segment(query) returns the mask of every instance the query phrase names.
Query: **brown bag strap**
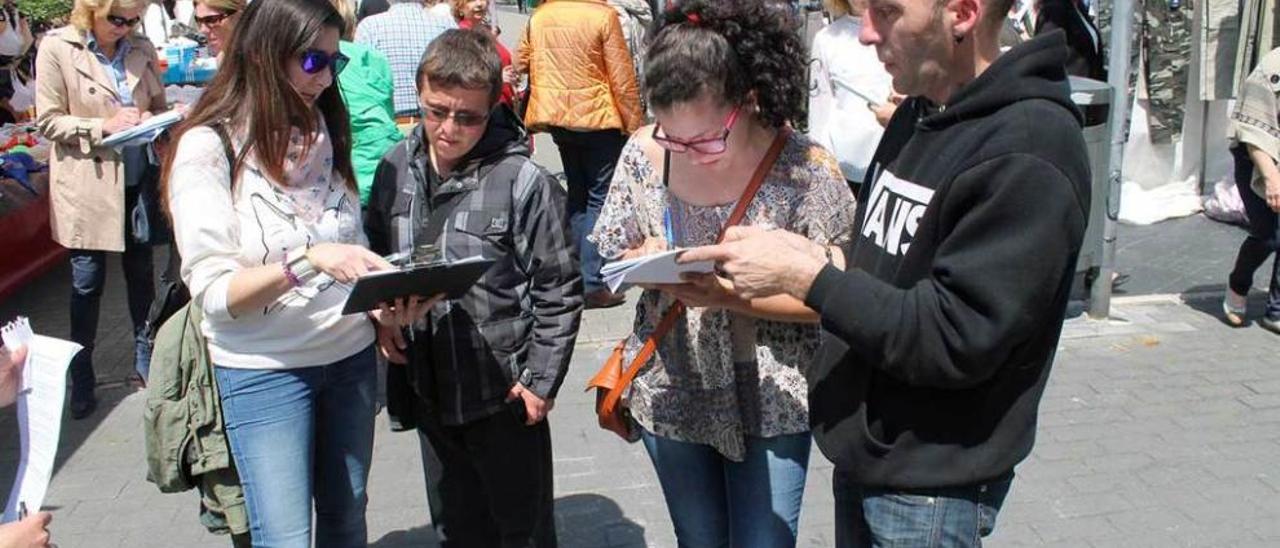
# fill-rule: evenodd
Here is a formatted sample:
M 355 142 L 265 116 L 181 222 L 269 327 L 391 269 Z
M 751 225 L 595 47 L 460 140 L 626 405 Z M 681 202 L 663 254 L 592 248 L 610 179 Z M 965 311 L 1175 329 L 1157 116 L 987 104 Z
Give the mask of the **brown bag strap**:
M 613 408 L 620 399 L 623 392 L 630 384 L 643 366 L 651 359 L 659 342 L 673 327 L 676 321 L 685 312 L 685 305 L 677 300 L 667 311 L 630 364 L 624 371 L 612 390 L 606 396 L 604 403 L 605 408 Z M 745 215 L 748 207 L 753 200 L 776 161 L 789 138 L 791 132 L 790 128 L 785 127 L 780 129 L 774 141 L 754 172 L 751 179 L 717 238 L 717 242 L 722 241 L 728 228 L 740 223 Z

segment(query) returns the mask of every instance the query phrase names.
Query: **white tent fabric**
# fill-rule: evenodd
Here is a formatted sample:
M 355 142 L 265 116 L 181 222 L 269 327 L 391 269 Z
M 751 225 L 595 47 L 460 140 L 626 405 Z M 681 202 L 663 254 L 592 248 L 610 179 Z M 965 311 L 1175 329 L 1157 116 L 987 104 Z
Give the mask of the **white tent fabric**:
M 1209 193 L 1217 181 L 1231 180 L 1233 166 L 1226 138 L 1231 101 L 1200 101 L 1200 79 L 1198 63 L 1190 63 L 1182 139 L 1170 144 L 1154 144 L 1150 142 L 1147 120 L 1147 104 L 1135 98 L 1145 94 L 1134 93 L 1130 132 L 1124 153 L 1119 216 L 1121 222 L 1144 225 L 1195 214 L 1202 210 L 1201 189 Z M 1193 59 L 1198 58 L 1199 38 L 1192 40 Z M 1200 185 L 1202 163 L 1206 184 Z M 1192 37 L 1200 36 L 1198 21 Z M 1144 86 L 1143 78 L 1138 78 L 1138 86 Z

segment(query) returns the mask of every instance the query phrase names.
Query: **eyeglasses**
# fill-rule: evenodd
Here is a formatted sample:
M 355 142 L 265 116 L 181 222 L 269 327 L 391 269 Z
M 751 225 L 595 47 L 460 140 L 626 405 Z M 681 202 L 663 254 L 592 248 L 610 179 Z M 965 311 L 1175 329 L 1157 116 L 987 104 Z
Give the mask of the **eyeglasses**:
M 721 154 L 727 149 L 727 139 L 737 119 L 742 105 L 738 105 L 731 112 L 726 119 L 721 137 L 688 141 L 684 141 L 657 134 L 661 128 L 659 123 L 654 125 L 652 139 L 665 149 L 675 153 L 683 153 L 693 150 L 702 154 Z
M 224 12 L 206 16 L 194 16 L 193 19 L 197 25 L 201 25 L 211 27 L 215 26 L 219 24 L 236 13 L 234 10 L 230 12 Z
M 115 15 L 107 15 L 105 19 L 111 24 L 118 28 L 132 27 L 136 25 L 141 21 L 141 17 L 127 18 Z
M 428 106 L 422 109 L 423 117 L 428 121 L 435 123 L 442 123 L 446 120 L 452 118 L 456 125 L 466 127 L 474 127 L 482 125 L 486 122 L 489 117 L 488 113 L 481 114 L 465 111 L 452 111 L 445 109 Z
M 300 60 L 302 70 L 308 74 L 316 74 L 328 68 L 332 68 L 332 74 L 336 75 L 342 72 L 349 61 L 348 57 L 339 52 L 331 54 L 321 50 L 309 49 L 302 53 Z

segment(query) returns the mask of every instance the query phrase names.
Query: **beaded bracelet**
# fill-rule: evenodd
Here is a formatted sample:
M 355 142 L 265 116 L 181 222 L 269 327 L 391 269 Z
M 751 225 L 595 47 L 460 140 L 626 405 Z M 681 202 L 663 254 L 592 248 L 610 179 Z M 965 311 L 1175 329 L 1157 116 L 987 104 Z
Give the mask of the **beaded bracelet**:
M 286 278 L 293 287 L 299 287 L 304 284 L 297 274 L 294 273 L 290 267 L 288 252 L 286 252 L 281 263 L 283 272 Z

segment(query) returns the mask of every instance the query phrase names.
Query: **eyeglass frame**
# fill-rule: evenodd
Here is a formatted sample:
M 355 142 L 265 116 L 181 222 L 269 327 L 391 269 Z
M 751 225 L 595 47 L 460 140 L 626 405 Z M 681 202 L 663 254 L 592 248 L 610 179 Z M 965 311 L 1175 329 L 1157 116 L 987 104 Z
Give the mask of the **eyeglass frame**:
M 743 105 L 738 103 L 725 120 L 723 131 L 720 137 L 690 141 L 683 141 L 664 136 L 659 136 L 658 132 L 661 128 L 660 123 L 655 123 L 652 133 L 651 138 L 665 149 L 671 152 L 681 154 L 693 150 L 703 154 L 711 155 L 724 153 L 728 149 L 727 139 L 738 119 Z M 720 146 L 718 150 L 705 150 L 699 147 L 718 142 Z
M 236 11 L 226 11 L 228 12 L 219 11 L 218 13 L 202 17 L 193 15 L 192 20 L 196 23 L 197 27 L 202 25 L 212 28 L 215 26 L 219 25 L 237 13 Z
M 107 14 L 104 19 L 116 28 L 131 28 L 137 25 L 142 21 L 142 17 L 140 16 L 132 18 L 125 18 L 119 15 Z
M 338 51 L 331 54 L 319 49 L 306 49 L 299 56 L 299 62 L 304 73 L 312 75 L 322 72 L 327 68 L 331 70 L 331 74 L 336 76 L 342 72 L 350 61 L 350 58 Z M 319 67 L 314 70 L 307 70 L 307 62 L 308 58 L 315 59 L 322 59 L 323 63 Z
M 420 114 L 424 121 L 429 121 L 436 124 L 442 124 L 447 120 L 452 119 L 456 126 L 471 128 L 483 126 L 488 121 L 491 116 L 491 111 L 481 114 L 465 111 L 456 111 L 448 109 L 442 109 L 425 105 L 420 105 Z M 471 116 L 476 116 L 475 122 L 464 122 L 464 118 L 459 118 L 459 114 Z M 444 114 L 440 116 L 433 116 L 429 112 L 433 110 L 443 110 Z

